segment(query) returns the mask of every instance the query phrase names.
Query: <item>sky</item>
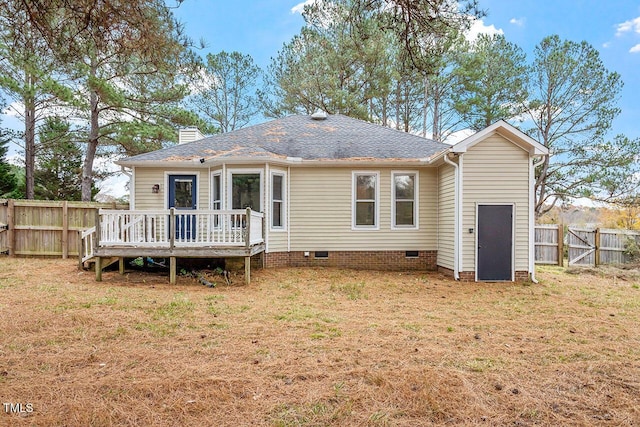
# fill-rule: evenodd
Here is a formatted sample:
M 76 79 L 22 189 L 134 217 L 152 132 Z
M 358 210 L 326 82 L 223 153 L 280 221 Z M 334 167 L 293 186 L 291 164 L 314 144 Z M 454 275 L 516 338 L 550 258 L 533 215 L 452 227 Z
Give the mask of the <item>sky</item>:
M 557 34 L 563 39 L 579 42 L 585 40 L 598 50 L 606 68 L 619 73 L 625 84 L 619 102 L 622 112 L 613 125 L 612 134 L 624 134 L 632 138 L 640 137 L 640 29 L 640 0 L 479 0 L 480 7 L 488 15 L 474 25 L 473 31 L 505 34 L 507 40 L 520 46 L 529 58 L 533 58 L 533 48 L 546 36 Z M 304 22 L 300 13 L 303 5 L 300 0 L 245 0 L 225 1 L 203 0 L 185 0 L 175 13 L 184 24 L 187 33 L 195 40 L 205 39 L 207 47 L 201 50 L 201 54 L 235 51 L 251 55 L 258 66 L 266 69 L 283 45 L 298 33 Z
M 544 37 L 555 34 L 559 35 L 561 39 L 579 42 L 585 40 L 597 49 L 606 68 L 620 74 L 624 85 L 619 102 L 622 111 L 613 124 L 612 135 L 623 134 L 631 138 L 640 138 L 640 0 L 479 0 L 480 7 L 488 14 L 474 25 L 473 32 L 503 33 L 507 40 L 520 46 L 531 60 L 534 48 Z M 200 54 L 237 51 L 252 56 L 256 64 L 265 70 L 284 44 L 297 34 L 304 23 L 301 15 L 303 0 L 186 0 L 173 12 L 184 25 L 186 33 L 195 41 L 204 40 L 207 46 L 199 50 Z M 4 116 L 2 120 L 3 125 L 20 129 L 22 125 L 13 117 Z M 119 182 L 114 185 L 107 182 L 105 190 L 116 195 L 124 188 Z M 12 147 L 10 154 L 16 155 L 17 147 Z

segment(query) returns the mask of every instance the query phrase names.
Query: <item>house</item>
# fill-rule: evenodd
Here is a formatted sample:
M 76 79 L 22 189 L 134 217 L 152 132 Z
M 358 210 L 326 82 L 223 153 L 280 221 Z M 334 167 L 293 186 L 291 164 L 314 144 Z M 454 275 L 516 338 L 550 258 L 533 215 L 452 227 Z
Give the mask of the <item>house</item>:
M 548 154 L 548 149 L 504 121 L 500 121 L 452 146 L 341 115 L 317 113 L 311 116 L 297 115 L 282 118 L 227 133 L 204 137 L 192 129 L 183 130 L 180 145 L 123 159 L 117 163 L 131 174 L 130 205 L 132 212 L 160 212 L 167 218 L 167 209 L 176 208 L 190 224 L 177 222 L 169 235 L 188 243 L 188 253 L 171 252 L 172 257 L 197 256 L 199 236 L 226 229 L 227 237 L 232 229 L 247 235 L 244 252 L 234 254 L 259 261 L 265 267 L 308 266 L 330 266 L 398 270 L 440 270 L 461 280 L 510 281 L 534 278 L 533 213 L 534 164 Z M 102 252 L 102 256 L 139 254 L 144 245 L 138 245 L 129 252 Z M 201 211 L 209 214 L 207 233 L 200 231 L 205 223 L 196 217 Z M 242 213 L 248 208 L 247 215 L 258 215 L 234 219 L 215 215 Z M 200 256 L 233 256 L 228 247 L 219 253 L 200 253 Z M 185 142 L 184 137 L 197 140 Z

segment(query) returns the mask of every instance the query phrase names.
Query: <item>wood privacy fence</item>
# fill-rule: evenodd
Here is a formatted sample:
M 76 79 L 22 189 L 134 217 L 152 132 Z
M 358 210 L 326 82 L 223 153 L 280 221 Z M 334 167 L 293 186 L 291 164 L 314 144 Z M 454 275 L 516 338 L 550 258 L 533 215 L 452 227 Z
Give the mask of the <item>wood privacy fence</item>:
M 593 266 L 605 264 L 624 264 L 632 261 L 631 250 L 640 246 L 640 232 L 631 230 L 596 228 L 582 228 L 570 226 L 565 229 L 563 225 L 535 225 L 535 260 L 537 264 L 549 264 L 562 265 L 564 258 L 564 249 L 566 245 L 568 265 L 576 265 Z
M 562 265 L 564 256 L 563 241 L 564 243 L 563 229 L 562 225 L 552 224 L 554 225 L 535 225 L 535 260 L 536 264 L 543 264 Z
M 100 208 L 121 209 L 128 209 L 128 205 L 108 203 L 51 201 L 14 200 L 0 199 L 0 252 L 13 256 L 52 256 L 66 258 L 70 256 L 78 256 L 79 231 L 95 226 L 96 210 Z

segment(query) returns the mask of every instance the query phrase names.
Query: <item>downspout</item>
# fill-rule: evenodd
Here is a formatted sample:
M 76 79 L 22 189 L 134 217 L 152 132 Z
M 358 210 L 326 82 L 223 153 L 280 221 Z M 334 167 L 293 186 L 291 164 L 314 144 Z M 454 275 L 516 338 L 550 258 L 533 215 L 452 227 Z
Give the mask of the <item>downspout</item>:
M 290 204 L 291 195 L 290 190 L 291 174 L 290 172 L 292 167 L 288 166 L 287 169 L 286 186 L 287 184 L 286 199 L 286 214 L 287 236 L 287 252 L 290 253 L 291 251 L 291 230 L 290 214 L 290 210 L 291 202 Z
M 537 161 L 530 162 L 530 172 L 529 170 L 530 178 L 529 201 L 529 268 L 531 276 L 531 281 L 536 284 L 538 283 L 535 276 L 535 199 L 535 171 L 536 167 L 543 163 L 546 156 L 541 156 L 541 158 Z
M 265 163 L 265 173 L 266 177 L 265 180 L 266 184 L 264 197 L 265 197 L 264 207 L 263 212 L 264 211 L 263 221 L 266 222 L 264 227 L 265 233 L 263 237 L 265 241 L 265 253 L 269 254 L 269 231 L 271 223 L 271 219 L 270 217 L 272 209 L 271 196 L 272 185 L 272 180 L 270 167 L 270 163 Z
M 459 202 L 459 171 L 458 164 L 454 162 L 449 159 L 448 154 L 444 154 L 443 158 L 446 163 L 454 167 L 455 172 L 454 187 L 454 249 L 454 276 L 455 280 L 459 280 L 459 233 L 460 235 L 459 226 L 459 213 L 460 209 Z

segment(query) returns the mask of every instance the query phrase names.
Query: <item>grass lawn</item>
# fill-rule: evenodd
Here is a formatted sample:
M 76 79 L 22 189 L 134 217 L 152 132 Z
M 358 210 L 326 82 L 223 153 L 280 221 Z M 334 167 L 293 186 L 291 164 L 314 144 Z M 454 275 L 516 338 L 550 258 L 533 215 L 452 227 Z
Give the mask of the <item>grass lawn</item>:
M 539 284 L 486 283 L 458 283 L 437 274 L 367 272 L 332 269 L 281 269 L 253 271 L 251 285 L 204 287 L 191 278 L 180 277 L 175 287 L 158 274 L 105 272 L 103 283 L 94 282 L 94 273 L 77 271 L 75 261 L 0 258 L 0 425 L 135 426 L 308 426 L 543 425 L 640 425 L 640 276 L 635 270 L 589 270 L 573 275 L 561 268 L 545 267 L 538 271 Z

